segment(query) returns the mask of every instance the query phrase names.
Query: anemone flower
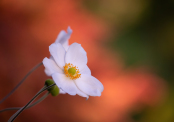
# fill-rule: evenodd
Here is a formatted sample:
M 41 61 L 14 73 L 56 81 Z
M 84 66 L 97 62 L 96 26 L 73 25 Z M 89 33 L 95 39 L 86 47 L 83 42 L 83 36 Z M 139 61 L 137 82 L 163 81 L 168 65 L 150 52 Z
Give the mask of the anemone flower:
M 52 58 L 53 59 L 45 58 L 44 57 L 43 64 L 45 67 L 45 72 L 48 76 L 52 76 L 53 79 L 57 86 L 66 93 L 68 93 L 70 95 L 75 95 L 77 94 L 83 97 L 89 98 L 87 97 L 91 96 L 101 96 L 101 93 L 103 90 L 104 89 L 102 84 L 99 80 L 92 76 L 91 77 L 91 72 L 87 65 L 87 56 L 85 51 L 81 46 L 81 45 L 77 43 L 72 43 L 74 44 L 70 45 L 67 51 L 66 50 L 60 43 L 54 43 L 48 47 L 51 54 Z

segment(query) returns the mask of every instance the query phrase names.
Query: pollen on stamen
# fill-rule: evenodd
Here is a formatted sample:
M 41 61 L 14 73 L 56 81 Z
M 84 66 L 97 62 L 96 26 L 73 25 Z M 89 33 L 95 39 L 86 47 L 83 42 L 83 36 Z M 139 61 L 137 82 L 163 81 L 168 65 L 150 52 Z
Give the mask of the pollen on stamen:
M 69 64 L 66 63 L 64 67 L 64 72 L 66 76 L 73 80 L 73 79 L 77 79 L 77 78 L 81 77 L 81 75 L 78 68 L 78 67 L 72 65 L 74 64 L 67 63 Z

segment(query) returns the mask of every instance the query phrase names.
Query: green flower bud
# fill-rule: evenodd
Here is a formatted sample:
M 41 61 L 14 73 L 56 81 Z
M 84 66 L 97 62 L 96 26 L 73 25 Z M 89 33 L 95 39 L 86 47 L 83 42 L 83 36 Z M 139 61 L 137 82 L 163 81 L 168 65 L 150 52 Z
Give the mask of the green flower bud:
M 57 85 L 55 85 L 48 89 L 48 90 L 51 94 L 53 96 L 57 96 L 59 93 L 59 89 Z M 47 87 L 55 83 L 52 79 L 47 79 L 45 82 L 45 84 Z

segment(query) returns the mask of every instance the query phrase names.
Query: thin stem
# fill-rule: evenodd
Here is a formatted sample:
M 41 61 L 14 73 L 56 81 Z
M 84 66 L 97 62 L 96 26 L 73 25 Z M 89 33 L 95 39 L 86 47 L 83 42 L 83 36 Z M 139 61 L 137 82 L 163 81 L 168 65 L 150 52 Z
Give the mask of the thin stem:
M 44 95 L 38 100 L 32 104 L 27 107 L 26 109 L 30 108 L 34 106 L 44 100 L 49 94 L 49 92 L 48 92 Z M 13 108 L 8 108 L 1 110 L 0 109 L 0 113 L 3 112 L 13 110 L 18 110 L 22 107 L 11 107 Z
M 55 83 L 47 87 L 42 88 L 29 102 L 23 107 L 19 110 L 13 115 L 12 115 L 8 121 L 9 122 L 13 122 L 18 115 L 27 107 L 29 106 L 32 101 L 34 101 L 34 99 L 36 99 L 38 95 L 42 93 L 44 91 L 50 88 L 55 85 Z
M 40 66 L 42 65 L 42 62 L 38 64 L 28 72 L 24 78 L 20 81 L 14 89 L 3 98 L 0 102 L 0 104 L 4 101 L 17 89 L 25 80 L 30 74 Z
M 45 95 L 35 102 L 27 107 L 26 109 L 30 108 L 36 105 L 45 99 L 49 94 L 49 93 L 48 91 Z

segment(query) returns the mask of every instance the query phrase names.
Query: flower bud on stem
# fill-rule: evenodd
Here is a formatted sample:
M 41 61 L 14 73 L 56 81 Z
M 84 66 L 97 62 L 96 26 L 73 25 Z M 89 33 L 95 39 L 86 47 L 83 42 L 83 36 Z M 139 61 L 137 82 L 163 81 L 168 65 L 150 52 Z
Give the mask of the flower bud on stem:
M 49 89 L 48 90 L 51 94 L 53 96 L 57 96 L 59 93 L 59 89 L 57 85 L 55 85 Z M 47 79 L 45 82 L 46 87 L 47 86 L 49 86 L 56 83 L 51 79 Z

